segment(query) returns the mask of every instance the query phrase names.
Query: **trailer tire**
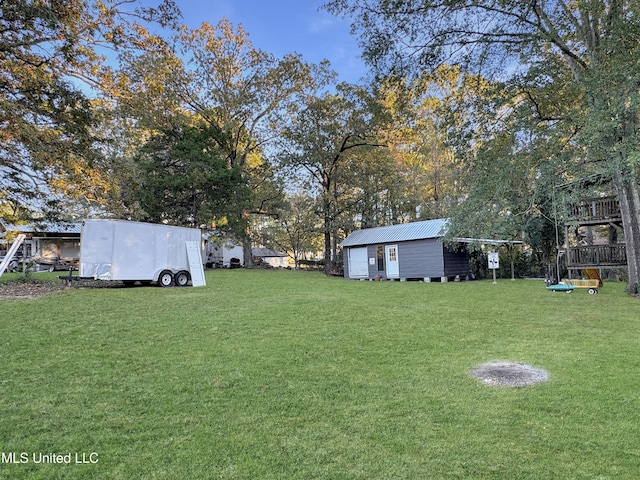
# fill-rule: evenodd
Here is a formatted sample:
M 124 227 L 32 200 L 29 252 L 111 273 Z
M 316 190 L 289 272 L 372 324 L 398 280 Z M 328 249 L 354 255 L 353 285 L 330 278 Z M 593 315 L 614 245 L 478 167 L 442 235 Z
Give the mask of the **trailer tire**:
M 162 287 L 170 287 L 174 285 L 174 277 L 171 271 L 167 270 L 163 270 L 158 277 L 158 285 Z
M 180 271 L 175 275 L 175 279 L 174 279 L 176 286 L 180 287 L 184 287 L 187 286 L 190 280 L 190 275 L 188 271 Z

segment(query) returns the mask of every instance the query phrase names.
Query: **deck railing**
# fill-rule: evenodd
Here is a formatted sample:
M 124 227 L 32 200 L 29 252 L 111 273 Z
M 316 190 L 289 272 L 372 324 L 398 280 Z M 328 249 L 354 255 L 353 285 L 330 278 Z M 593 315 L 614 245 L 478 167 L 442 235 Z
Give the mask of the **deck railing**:
M 575 247 L 571 247 L 567 249 L 567 267 L 577 267 L 582 266 L 586 267 L 593 266 L 624 266 L 627 264 L 626 253 L 626 248 L 625 244 L 616 244 L 612 245 L 595 245 Z
M 568 216 L 570 220 L 584 221 L 595 220 L 604 220 L 619 219 L 621 216 L 619 203 L 616 197 L 601 197 L 603 198 L 586 199 L 580 202 L 568 205 Z

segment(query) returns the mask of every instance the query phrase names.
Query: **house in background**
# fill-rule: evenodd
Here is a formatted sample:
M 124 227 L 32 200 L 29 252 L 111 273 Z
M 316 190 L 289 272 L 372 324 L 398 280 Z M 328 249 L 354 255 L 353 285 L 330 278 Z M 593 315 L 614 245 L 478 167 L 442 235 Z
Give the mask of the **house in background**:
M 455 250 L 444 244 L 442 240 L 447 231 L 449 219 L 436 219 L 396 225 L 364 229 L 352 232 L 341 244 L 344 252 L 344 277 L 350 279 L 374 279 L 440 281 L 445 282 L 456 277 L 465 278 L 469 275 L 469 255 L 467 249 L 463 247 Z
M 269 266 L 277 268 L 285 268 L 289 266 L 289 258 L 287 253 L 282 252 L 267 248 L 260 247 L 260 248 L 252 248 L 252 255 L 254 259 L 254 263 L 257 265 Z
M 0 218 L 0 230 L 4 233 L 4 237 L 11 233 L 20 234 L 25 234 L 26 238 L 22 247 L 21 256 L 25 261 L 34 261 L 39 265 L 40 269 L 47 270 L 75 268 L 79 262 L 79 258 L 81 223 L 41 222 L 20 225 L 8 223 Z M 4 245 L 0 245 L 0 250 L 6 249 Z M 5 244 L 9 243 L 4 239 Z

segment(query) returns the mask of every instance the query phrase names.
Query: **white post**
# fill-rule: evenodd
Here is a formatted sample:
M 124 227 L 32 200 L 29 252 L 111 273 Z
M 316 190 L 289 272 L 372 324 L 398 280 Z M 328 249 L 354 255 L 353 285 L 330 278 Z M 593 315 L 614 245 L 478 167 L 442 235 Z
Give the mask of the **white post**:
M 5 257 L 1 263 L 0 261 L 0 277 L 4 273 L 7 267 L 20 246 L 26 238 L 26 234 L 19 234 L 14 241 L 12 245 L 9 249 Z

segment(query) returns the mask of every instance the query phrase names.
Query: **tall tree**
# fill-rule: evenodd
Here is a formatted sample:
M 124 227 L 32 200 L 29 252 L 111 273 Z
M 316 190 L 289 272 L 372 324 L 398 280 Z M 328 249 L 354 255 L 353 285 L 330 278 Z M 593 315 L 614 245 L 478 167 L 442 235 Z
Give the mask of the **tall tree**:
M 310 97 L 301 109 L 293 118 L 293 123 L 283 132 L 284 146 L 282 157 L 283 166 L 291 169 L 297 175 L 307 180 L 310 191 L 316 192 L 320 200 L 324 241 L 325 272 L 328 273 L 336 267 L 336 251 L 339 220 L 342 214 L 362 199 L 357 197 L 348 199 L 349 187 L 345 182 L 347 170 L 353 169 L 358 170 L 360 166 L 351 163 L 356 152 L 383 146 L 378 140 L 372 98 L 363 88 L 340 84 L 337 93 L 327 93 L 319 97 Z
M 380 71 L 410 71 L 415 74 L 446 61 L 456 61 L 465 68 L 496 79 L 509 80 L 511 84 L 525 82 L 530 107 L 541 124 L 571 123 L 576 133 L 571 139 L 574 155 L 584 161 L 595 162 L 610 176 L 617 191 L 621 206 L 627 251 L 629 277 L 628 292 L 637 293 L 640 287 L 640 198 L 638 192 L 638 161 L 640 148 L 638 107 L 640 99 L 640 6 L 636 1 L 626 0 L 569 2 L 564 0 L 523 2 L 518 0 L 466 0 L 446 1 L 402 0 L 391 2 L 384 0 L 333 0 L 326 5 L 330 11 L 355 17 L 353 27 L 360 33 L 365 49 L 365 57 Z M 552 118 L 543 113 L 554 108 L 534 93 L 551 82 L 556 86 L 555 100 L 570 108 L 560 116 Z
M 0 198 L 33 210 L 54 210 L 60 195 L 81 197 L 98 202 L 111 187 L 93 128 L 95 124 L 90 103 L 78 82 L 96 86 L 108 70 L 98 49 L 145 48 L 157 42 L 142 26 L 148 22 L 158 21 L 161 25 L 169 25 L 179 14 L 171 0 L 164 0 L 158 8 L 136 6 L 134 1 L 99 1 L 72 0 L 65 2 L 17 0 L 3 3 L 0 13 L 0 121 L 3 127 L 0 133 Z
M 188 87 L 182 93 L 186 106 L 210 124 L 219 127 L 224 134 L 227 141 L 218 145 L 231 167 L 239 169 L 247 185 L 252 186 L 248 196 L 235 204 L 236 209 L 233 220 L 238 234 L 243 238 L 245 265 L 252 265 L 250 233 L 250 217 L 255 214 L 262 215 L 270 213 L 273 202 L 279 198 L 281 193 L 271 179 L 272 169 L 268 162 L 268 145 L 278 136 L 279 128 L 286 123 L 287 114 L 302 97 L 326 85 L 335 75 L 324 61 L 321 65 L 311 65 L 304 62 L 299 55 L 289 54 L 280 59 L 254 47 L 243 29 L 223 19 L 214 27 L 206 23 L 196 30 L 183 29 L 178 39 L 179 49 L 188 59 L 186 70 L 189 80 Z
M 351 152 L 342 170 L 335 180 L 340 184 L 343 197 L 339 202 L 341 214 L 337 218 L 336 227 L 346 235 L 358 228 L 367 228 L 402 223 L 415 218 L 416 212 L 416 201 L 408 194 L 406 170 L 388 148 L 361 148 Z
M 197 226 L 210 223 L 212 218 L 223 216 L 227 206 L 243 187 L 239 169 L 229 166 L 216 147 L 213 139 L 220 134 L 219 130 L 204 126 L 185 125 L 176 130 L 166 131 L 159 135 L 153 136 L 141 151 L 138 162 L 143 172 L 143 184 L 136 192 L 139 202 L 143 206 L 148 220 L 159 222 L 167 221 L 174 225 Z
M 379 95 L 392 119 L 387 141 L 398 168 L 404 178 L 404 186 L 401 193 L 414 212 L 409 218 L 439 218 L 448 216 L 461 197 L 458 167 L 459 158 L 455 154 L 448 136 L 453 127 L 460 123 L 455 106 L 459 103 L 459 99 L 477 95 L 477 83 L 482 81 L 469 75 L 463 75 L 458 67 L 442 65 L 433 72 L 424 72 L 409 81 L 403 78 L 386 78 L 381 82 Z
M 316 239 L 321 233 L 319 227 L 319 218 L 316 212 L 316 203 L 314 197 L 301 192 L 288 195 L 277 216 L 271 219 L 267 228 L 263 231 L 261 240 L 267 245 L 272 245 L 290 253 L 296 269 L 299 267 L 301 261 L 307 253 L 316 251 L 314 244 Z

